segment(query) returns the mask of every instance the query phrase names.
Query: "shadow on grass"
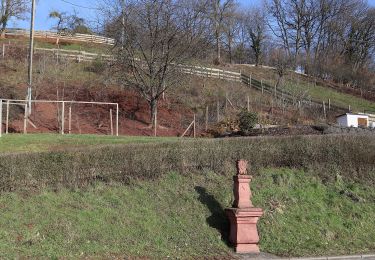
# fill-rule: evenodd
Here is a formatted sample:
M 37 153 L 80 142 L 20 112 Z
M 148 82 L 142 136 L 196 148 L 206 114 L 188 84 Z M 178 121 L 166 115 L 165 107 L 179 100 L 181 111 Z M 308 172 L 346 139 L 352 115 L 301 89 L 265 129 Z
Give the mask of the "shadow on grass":
M 204 187 L 196 186 L 195 189 L 199 196 L 198 200 L 210 210 L 211 214 L 211 216 L 206 219 L 207 222 L 209 226 L 216 229 L 220 232 L 222 241 L 224 241 L 228 247 L 229 246 L 231 245 L 228 239 L 229 239 L 229 222 L 225 214 L 224 209 L 221 205 L 215 198 L 212 194 L 211 196 Z

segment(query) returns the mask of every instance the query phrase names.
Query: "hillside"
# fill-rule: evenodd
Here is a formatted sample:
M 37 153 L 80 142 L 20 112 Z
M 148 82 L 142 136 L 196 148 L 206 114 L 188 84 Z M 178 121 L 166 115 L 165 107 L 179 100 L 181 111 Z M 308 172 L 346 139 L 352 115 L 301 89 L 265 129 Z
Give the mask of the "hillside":
M 217 129 L 217 123 L 221 121 L 220 128 L 231 126 L 231 121 L 241 109 L 249 109 L 259 114 L 260 124 L 282 125 L 305 124 L 314 124 L 322 122 L 335 122 L 335 115 L 347 110 L 349 104 L 354 111 L 375 111 L 375 104 L 371 98 L 361 98 L 355 93 L 350 94 L 333 88 L 327 83 L 321 82 L 316 85 L 310 78 L 289 72 L 282 91 L 293 97 L 294 101 L 287 103 L 280 95 L 276 99 L 272 94 L 268 94 L 240 82 L 190 75 L 183 75 L 181 86 L 168 88 L 164 98 L 159 103 L 159 123 L 158 136 L 176 136 L 181 135 L 196 115 L 198 133 L 205 133 L 206 126 Z M 149 112 L 148 105 L 140 95 L 132 90 L 120 88 L 112 74 L 111 67 L 107 67 L 106 62 L 98 61 L 78 63 L 64 59 L 57 61 L 55 57 L 38 51 L 35 55 L 34 86 L 36 99 L 117 102 L 120 106 L 119 122 L 121 135 L 154 135 L 149 125 Z M 0 62 L 0 85 L 3 98 L 23 99 L 26 91 L 25 76 L 28 70 L 25 65 L 26 49 L 21 45 L 27 43 L 20 39 L 11 39 L 4 58 Z M 106 134 L 110 133 L 109 108 L 104 106 L 78 105 L 72 108 L 73 114 L 72 133 L 95 133 Z M 62 109 L 53 104 L 36 104 L 31 119 L 38 128 L 28 127 L 28 132 L 59 132 L 58 113 Z M 277 77 L 275 71 L 267 67 L 256 67 L 245 65 L 229 65 L 222 67 L 206 66 L 228 71 L 240 71 L 246 75 L 251 75 L 253 81 L 261 82 L 265 85 L 274 86 Z M 87 51 L 97 53 L 109 53 L 108 47 L 98 45 L 73 43 L 62 45 L 61 49 Z M 23 128 L 22 107 L 15 107 L 11 112 L 11 131 L 20 133 Z M 36 46 L 49 49 L 56 47 L 53 44 L 38 40 Z M 306 104 L 301 105 L 299 100 L 314 100 L 318 106 L 313 106 Z M 322 101 L 326 101 L 327 113 L 325 119 L 322 105 Z M 339 110 L 328 107 L 329 99 L 332 107 L 339 107 Z M 5 44 L 9 44 L 9 40 L 4 40 Z
M 213 139 L 206 139 L 166 142 L 136 143 L 54 151 L 0 154 L 0 168 L 3 174 L 0 183 L 2 195 L 0 199 L 0 225 L 3 235 L 0 246 L 0 254 L 6 258 L 139 258 L 145 259 L 174 258 L 234 259 L 236 256 L 227 240 L 228 222 L 223 209 L 230 206 L 233 200 L 232 187 L 232 176 L 235 172 L 235 157 L 249 160 L 251 166 L 253 201 L 254 205 L 266 211 L 259 224 L 261 238 L 260 245 L 262 251 L 281 256 L 311 256 L 370 253 L 375 250 L 373 239 L 375 232 L 373 228 L 374 202 L 374 138 L 367 136 L 317 136 L 313 137 Z M 58 140 L 69 141 L 69 136 Z
M 284 88 L 285 91 L 299 95 L 303 94 L 308 98 L 318 101 L 325 101 L 327 105 L 330 98 L 331 104 L 347 109 L 350 104 L 352 110 L 357 112 L 370 111 L 375 111 L 375 97 L 373 92 L 361 93 L 360 91 L 327 81 L 325 81 L 300 74 L 292 72 L 288 72 L 285 79 Z M 252 75 L 256 78 L 262 80 L 272 86 L 274 86 L 278 77 L 274 69 L 267 67 L 257 67 L 245 65 L 238 65 L 235 69 L 239 69 L 248 74 Z

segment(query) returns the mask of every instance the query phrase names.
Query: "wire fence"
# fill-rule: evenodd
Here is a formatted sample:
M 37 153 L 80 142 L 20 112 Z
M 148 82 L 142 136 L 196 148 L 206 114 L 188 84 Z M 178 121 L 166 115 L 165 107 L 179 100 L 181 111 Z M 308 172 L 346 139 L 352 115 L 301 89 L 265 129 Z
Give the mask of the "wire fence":
M 240 82 L 248 86 L 264 93 L 274 96 L 275 98 L 279 97 L 284 102 L 288 102 L 296 106 L 297 102 L 299 106 L 317 106 L 324 110 L 332 110 L 341 113 L 350 110 L 350 108 L 345 108 L 334 104 L 334 101 L 330 99 L 323 101 L 318 100 L 311 97 L 305 97 L 305 95 L 294 95 L 291 92 L 277 88 L 275 83 L 273 86 L 266 81 L 261 79 L 257 79 L 251 75 L 247 75 L 243 73 L 230 71 L 209 67 L 181 64 L 174 65 L 179 67 L 182 73 L 201 77 L 212 78 L 230 81 Z M 93 53 L 82 51 L 55 49 L 39 48 L 35 48 L 35 54 L 50 54 L 57 60 L 62 59 L 79 62 L 91 62 L 95 60 L 98 60 L 110 62 L 114 62 L 116 58 L 112 55 Z M 2 52 L 1 56 L 5 58 L 7 48 L 12 47 L 3 43 L 1 50 Z

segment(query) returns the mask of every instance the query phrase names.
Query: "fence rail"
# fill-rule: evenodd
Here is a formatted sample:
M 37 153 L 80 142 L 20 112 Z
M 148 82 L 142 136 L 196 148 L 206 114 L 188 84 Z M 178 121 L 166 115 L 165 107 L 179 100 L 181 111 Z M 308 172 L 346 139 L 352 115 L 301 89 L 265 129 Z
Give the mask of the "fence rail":
M 290 103 L 294 105 L 298 103 L 301 105 L 315 106 L 325 110 L 325 104 L 321 101 L 315 100 L 311 98 L 299 98 L 286 91 L 281 90 L 261 81 L 240 72 L 235 72 L 218 69 L 207 67 L 195 66 L 183 65 L 179 65 L 182 69 L 183 72 L 188 74 L 212 78 L 216 78 L 231 81 L 241 82 L 246 85 L 255 89 L 276 97 L 286 102 Z M 342 112 L 346 109 L 329 103 L 329 107 L 326 108 L 337 112 Z
M 186 74 L 189 74 L 199 76 L 221 79 L 225 80 L 241 82 L 241 74 L 236 72 L 226 71 L 224 70 L 207 67 L 196 66 L 190 65 L 178 65 L 176 66 L 180 67 L 182 72 Z
M 79 42 L 94 43 L 99 44 L 114 45 L 115 43 L 115 39 L 105 37 L 96 35 L 87 34 L 71 33 L 61 32 L 61 33 L 49 31 L 35 31 L 35 35 L 34 33 L 35 38 L 39 38 L 61 40 Z M 5 33 L 6 36 L 12 36 L 14 37 L 21 36 L 25 37 L 29 36 L 29 31 L 21 29 L 7 29 Z
M 60 58 L 64 58 L 69 60 L 73 60 L 79 62 L 93 61 L 97 59 L 104 61 L 112 61 L 114 60 L 114 56 L 112 55 L 93 53 L 82 51 L 67 50 L 59 49 L 58 49 L 36 48 L 35 49 L 34 53 L 38 54 L 45 53 L 50 53 L 55 56 L 53 57 Z
M 295 96 L 288 92 L 277 88 L 243 73 L 230 71 L 209 67 L 182 64 L 174 65 L 180 68 L 181 72 L 192 75 L 231 81 L 240 82 L 250 87 L 268 94 L 294 105 L 296 104 L 320 107 L 322 110 L 326 109 L 323 101 L 315 100 L 311 98 L 302 98 Z M 57 49 L 35 48 L 35 53 L 45 53 L 47 52 L 53 54 L 57 59 L 62 58 L 79 62 L 92 61 L 97 59 L 110 62 L 115 61 L 115 56 L 104 54 L 92 53 L 81 51 Z M 328 105 L 328 109 L 338 112 L 343 112 L 348 109 L 329 103 Z M 3 53 L 2 55 L 4 58 L 4 53 L 6 48 L 4 44 L 1 49 Z

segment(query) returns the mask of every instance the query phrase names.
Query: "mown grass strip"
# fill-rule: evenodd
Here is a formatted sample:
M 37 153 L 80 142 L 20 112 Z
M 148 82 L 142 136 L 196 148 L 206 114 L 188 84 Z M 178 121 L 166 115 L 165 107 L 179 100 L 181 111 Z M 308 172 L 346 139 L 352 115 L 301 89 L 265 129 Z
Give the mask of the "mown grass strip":
M 100 135 L 69 135 L 47 134 L 29 134 L 25 135 L 21 134 L 10 134 L 8 135 L 4 135 L 0 140 L 0 152 L 22 152 L 26 151 L 31 152 L 36 152 L 52 150 L 59 150 L 69 148 L 80 148 L 90 146 L 110 144 L 148 143 L 161 142 L 169 142 L 177 141 L 179 138 L 169 137 L 156 137 L 158 138 L 143 136 L 123 136 L 119 137 Z

